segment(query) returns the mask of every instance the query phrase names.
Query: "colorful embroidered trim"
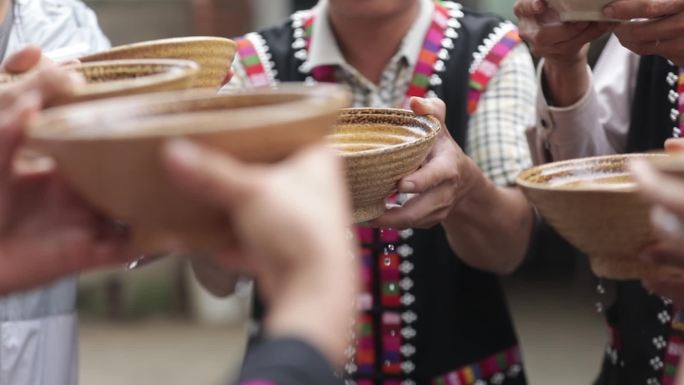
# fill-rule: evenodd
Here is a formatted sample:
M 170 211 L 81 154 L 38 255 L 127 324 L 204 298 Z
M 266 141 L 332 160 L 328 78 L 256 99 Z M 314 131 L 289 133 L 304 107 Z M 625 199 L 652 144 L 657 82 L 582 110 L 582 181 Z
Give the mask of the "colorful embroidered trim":
M 257 33 L 250 33 L 236 40 L 239 58 L 251 85 L 256 88 L 273 86 L 277 83 L 276 78 L 277 72 L 273 69 L 273 65 L 267 57 L 268 48 L 263 38 Z
M 506 22 L 495 28 L 489 38 L 485 40 L 487 44 L 481 46 L 479 51 L 474 55 L 475 59 L 471 68 L 471 76 L 469 84 L 470 87 L 468 99 L 468 113 L 473 114 L 476 110 L 479 102 L 489 83 L 498 71 L 502 62 L 513 49 L 522 43 L 517 27 L 511 23 Z
M 684 312 L 680 309 L 674 309 L 671 324 L 671 335 L 669 339 L 663 361 L 662 359 L 663 371 L 661 381 L 661 385 L 675 385 L 675 382 L 679 365 L 684 349 Z
M 382 362 L 382 372 L 389 375 L 400 375 L 402 372 L 402 357 L 401 353 L 402 337 L 401 332 L 402 326 L 401 317 L 398 312 L 384 312 L 382 316 L 382 347 L 383 351 Z
M 449 11 L 442 3 L 435 3 L 435 9 L 432 22 L 424 41 L 411 81 L 408 87 L 402 107 L 407 108 L 411 97 L 425 97 L 432 83 L 442 83 L 439 77 L 434 78 L 436 69 L 440 68 L 435 66 L 440 59 L 439 55 L 448 28 L 449 18 Z M 441 56 L 446 59 L 445 53 Z
M 498 376 L 502 382 L 506 375 L 511 376 L 516 376 L 521 371 L 521 354 L 519 348 L 515 346 L 493 356 L 487 358 L 477 363 L 446 374 L 437 378 L 432 381 L 432 385 L 471 385 L 475 383 L 479 380 L 488 381 Z
M 372 315 L 368 314 L 361 314 L 359 319 L 357 341 L 357 349 L 355 359 L 355 363 L 359 374 L 366 375 L 372 375 L 375 371 L 376 354 L 375 351 L 375 340 L 373 320 Z

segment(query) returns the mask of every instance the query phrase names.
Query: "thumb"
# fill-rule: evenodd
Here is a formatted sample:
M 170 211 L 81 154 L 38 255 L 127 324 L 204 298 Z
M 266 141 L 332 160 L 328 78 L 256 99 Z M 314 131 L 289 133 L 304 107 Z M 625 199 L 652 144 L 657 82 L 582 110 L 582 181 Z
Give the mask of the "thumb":
M 253 194 L 260 179 L 260 173 L 257 168 L 245 164 L 227 155 L 197 144 L 185 139 L 175 139 L 165 144 L 163 151 L 163 156 L 167 171 L 174 183 L 184 191 L 202 200 L 225 209 L 232 210 L 242 203 Z
M 2 68 L 7 72 L 15 74 L 23 73 L 29 71 L 40 63 L 42 56 L 42 51 L 36 46 L 30 45 L 13 55 L 9 57 L 3 65 Z
M 665 149 L 667 153 L 683 153 L 684 151 L 684 138 L 678 138 L 674 139 L 668 139 L 665 143 Z
M 446 107 L 443 101 L 437 98 L 433 98 L 427 99 L 423 98 L 413 97 L 410 101 L 410 106 L 412 111 L 417 115 L 429 115 L 433 116 L 443 123 L 445 120 L 446 111 Z

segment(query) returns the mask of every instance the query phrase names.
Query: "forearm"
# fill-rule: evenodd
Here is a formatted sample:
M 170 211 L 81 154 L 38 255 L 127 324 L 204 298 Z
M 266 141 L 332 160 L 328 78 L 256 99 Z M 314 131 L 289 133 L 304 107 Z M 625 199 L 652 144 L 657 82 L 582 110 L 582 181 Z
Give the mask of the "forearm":
M 582 71 L 585 75 L 581 77 L 590 83 L 577 101 L 577 95 L 572 92 L 568 92 L 559 97 L 565 102 L 575 100 L 572 105 L 560 107 L 556 105 L 558 96 L 551 96 L 555 91 L 551 89 L 563 82 L 585 82 L 569 75 L 566 80 L 558 80 L 555 86 L 542 87 L 541 83 L 551 83 L 543 79 L 547 62 L 542 62 L 538 77 L 541 90 L 537 97 L 537 124 L 528 131 L 528 141 L 536 164 L 589 156 L 604 155 L 621 152 L 626 140 L 626 128 L 628 124 L 617 110 L 624 110 L 619 104 L 623 95 L 613 96 L 610 90 L 597 90 L 591 76 L 590 69 L 586 65 Z M 558 74 L 553 77 L 563 78 L 562 74 Z
M 527 253 L 534 226 L 534 217 L 533 210 L 520 190 L 516 188 L 497 187 L 480 173 L 472 187 L 456 205 L 443 223 L 451 248 L 465 263 L 473 267 L 499 274 L 509 274 L 518 267 Z
M 323 356 L 313 347 L 304 341 L 293 338 L 280 338 L 261 342 L 255 346 L 248 352 L 238 384 L 261 385 L 326 385 L 341 384 L 342 381 L 334 377 L 332 368 Z
M 297 284 L 279 288 L 280 293 L 277 303 L 269 303 L 269 312 L 265 323 L 266 335 L 273 337 L 282 337 L 293 336 L 301 339 L 315 347 L 326 356 L 327 360 L 336 366 L 342 363 L 344 349 L 349 342 L 349 334 L 354 313 L 354 301 L 357 291 L 356 273 L 357 265 L 352 253 L 352 248 L 347 241 L 340 243 L 329 239 L 332 244 L 313 255 L 320 256 L 323 252 L 334 256 L 327 259 L 335 263 L 328 262 L 323 266 L 317 266 L 313 263 L 306 268 L 308 272 L 299 272 L 309 278 L 298 280 Z

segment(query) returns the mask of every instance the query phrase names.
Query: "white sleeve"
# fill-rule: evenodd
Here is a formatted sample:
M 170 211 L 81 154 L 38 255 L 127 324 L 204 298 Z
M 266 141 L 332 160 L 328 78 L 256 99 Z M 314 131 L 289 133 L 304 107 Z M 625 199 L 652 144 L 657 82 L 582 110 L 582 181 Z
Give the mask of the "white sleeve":
M 16 0 L 15 6 L 16 14 L 16 21 L 7 51 L 15 51 L 28 44 L 36 44 L 42 48 L 47 57 L 53 60 L 58 61 L 75 58 L 91 53 L 108 49 L 111 45 L 99 26 L 95 13 L 80 0 Z
M 535 164 L 580 157 L 620 153 L 624 151 L 630 123 L 631 105 L 634 98 L 639 61 L 639 56 L 621 46 L 618 40 L 613 36 L 609 41 L 594 71 L 588 92 L 574 105 L 562 108 L 550 106 L 542 90 L 542 70 L 544 62 L 540 63 L 537 78 L 537 84 L 539 91 L 537 99 L 537 118 L 536 126 L 530 128 L 527 133 L 530 146 Z

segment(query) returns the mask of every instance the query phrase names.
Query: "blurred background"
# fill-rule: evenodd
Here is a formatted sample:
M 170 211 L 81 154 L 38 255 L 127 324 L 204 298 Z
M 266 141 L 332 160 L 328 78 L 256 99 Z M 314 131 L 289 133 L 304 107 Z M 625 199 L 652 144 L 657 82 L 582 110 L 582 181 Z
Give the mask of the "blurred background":
M 215 385 L 228 384 L 244 353 L 250 286 L 244 284 L 233 298 L 216 300 L 203 291 L 193 279 L 183 259 L 168 258 L 135 270 L 119 269 L 82 276 L 79 303 L 81 317 L 81 383 L 85 385 L 148 385 L 152 384 L 179 385 Z M 521 339 L 531 385 L 589 384 L 598 370 L 606 335 L 602 316 L 596 309 L 609 303 L 610 294 L 597 295 L 597 281 L 589 271 L 586 260 L 564 245 L 550 232 L 544 231 L 539 237 L 541 247 L 533 253 L 520 271 L 505 280 L 506 290 Z M 313 6 L 315 0 L 86 0 L 98 15 L 104 30 L 115 45 L 151 39 L 197 34 L 230 37 L 283 21 L 292 10 Z M 464 0 L 463 4 L 475 9 L 497 13 L 513 19 L 511 10 L 514 0 Z

